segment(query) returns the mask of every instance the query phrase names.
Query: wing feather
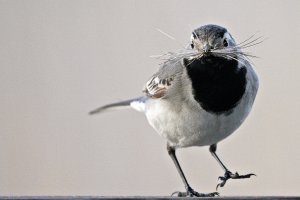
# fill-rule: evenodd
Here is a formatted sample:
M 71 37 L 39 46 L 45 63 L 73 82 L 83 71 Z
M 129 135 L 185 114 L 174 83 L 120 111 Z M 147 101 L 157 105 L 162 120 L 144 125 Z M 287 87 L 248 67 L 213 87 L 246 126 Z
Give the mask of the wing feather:
M 174 86 L 176 78 L 178 77 L 183 68 L 180 62 L 173 63 L 171 62 L 166 62 L 159 70 L 159 71 L 152 76 L 146 84 L 144 89 L 143 92 L 144 92 L 146 96 L 156 99 L 157 98 L 161 98 L 165 97 L 169 90 Z

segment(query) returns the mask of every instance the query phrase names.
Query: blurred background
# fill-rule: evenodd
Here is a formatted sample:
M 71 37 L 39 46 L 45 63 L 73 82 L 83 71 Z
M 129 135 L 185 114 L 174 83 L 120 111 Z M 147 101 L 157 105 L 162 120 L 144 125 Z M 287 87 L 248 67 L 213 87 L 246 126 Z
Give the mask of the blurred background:
M 141 95 L 142 86 L 157 69 L 160 61 L 149 56 L 177 50 L 188 44 L 192 29 L 201 25 L 212 23 L 225 26 L 239 43 L 254 34 L 268 38 L 265 42 L 247 50 L 261 58 L 252 60 L 260 79 L 260 89 L 252 112 L 243 125 L 231 136 L 218 145 L 218 154 L 233 172 L 237 171 L 242 174 L 252 172 L 258 176 L 247 180 L 230 180 L 225 187 L 218 190 L 223 195 L 300 195 L 300 129 L 299 110 L 300 106 L 299 79 L 299 38 L 300 2 L 296 0 L 282 1 L 266 0 L 192 1 L 129 0 L 77 1 L 41 1 L 1 0 L 0 5 L 0 111 L 0 195 L 169 195 L 173 192 L 184 188 L 179 176 L 166 150 L 166 143 L 148 124 L 143 114 L 130 110 L 114 111 L 95 116 L 88 116 L 89 111 L 105 103 Z M 200 192 L 214 192 L 217 182 L 217 177 L 225 174 L 210 154 L 207 147 L 182 149 L 178 151 L 178 158 L 192 187 Z M 170 39 L 156 30 L 158 28 L 175 37 L 176 41 Z

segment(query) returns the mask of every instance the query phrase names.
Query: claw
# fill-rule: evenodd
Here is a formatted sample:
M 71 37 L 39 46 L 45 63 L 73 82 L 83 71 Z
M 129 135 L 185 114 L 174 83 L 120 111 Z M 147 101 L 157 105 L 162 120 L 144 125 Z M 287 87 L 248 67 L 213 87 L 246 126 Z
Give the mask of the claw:
M 222 183 L 221 181 L 218 185 L 217 183 L 216 190 L 217 191 L 219 187 L 223 187 L 225 184 L 227 180 L 222 180 Z
M 218 192 L 212 192 L 214 193 L 210 193 L 202 194 L 202 193 L 198 196 L 196 197 L 211 197 L 220 196 Z
M 216 189 L 217 191 L 219 187 L 223 187 L 226 184 L 227 180 L 232 179 L 239 179 L 250 178 L 252 176 L 256 176 L 256 175 L 252 173 L 244 175 L 240 175 L 236 172 L 234 175 L 232 172 L 228 171 L 226 171 L 224 175 L 224 176 L 217 177 L 219 178 L 217 179 L 221 182 L 218 184 L 217 183 Z
M 252 173 L 244 175 L 240 175 L 236 172 L 232 177 L 229 177 L 233 179 L 237 179 L 250 178 L 252 176 L 256 176 L 256 175 Z
M 180 191 L 176 191 L 172 193 L 171 196 L 181 197 L 180 196 L 181 191 L 180 193 Z
M 191 188 L 188 188 L 186 192 L 178 192 L 180 191 L 173 192 L 171 196 L 182 197 L 212 197 L 219 196 L 219 193 L 218 192 L 208 193 L 199 193 L 195 191 Z
M 252 176 L 256 176 L 256 174 L 250 173 L 251 174 L 241 175 L 238 177 L 236 178 L 239 179 L 246 178 L 250 178 Z

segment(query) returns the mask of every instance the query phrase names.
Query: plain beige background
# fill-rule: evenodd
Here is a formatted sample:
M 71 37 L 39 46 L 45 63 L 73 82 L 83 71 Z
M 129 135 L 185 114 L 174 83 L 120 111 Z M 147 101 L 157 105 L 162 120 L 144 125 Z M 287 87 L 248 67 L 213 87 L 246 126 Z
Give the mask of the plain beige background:
M 252 112 L 246 121 L 238 131 L 219 144 L 218 152 L 230 169 L 242 173 L 256 172 L 257 176 L 247 180 L 229 181 L 225 187 L 218 190 L 223 195 L 300 195 L 300 131 L 299 108 L 300 104 L 299 81 L 299 38 L 300 2 L 296 0 L 292 1 L 257 0 L 245 1 L 141 1 L 135 0 L 115 1 L 2 1 L 0 3 L 0 111 L 0 195 L 168 195 L 177 190 L 184 190 L 183 185 L 165 149 L 165 141 L 157 135 L 147 123 L 143 114 L 130 110 L 123 110 L 111 112 L 96 116 L 89 116 L 87 111 L 108 102 L 139 96 L 144 82 L 157 70 L 159 61 L 149 56 L 176 50 L 187 44 L 192 28 L 209 23 L 219 24 L 227 27 L 237 41 L 242 41 L 255 33 L 268 39 L 263 43 L 248 50 L 261 58 L 253 60 L 260 79 L 260 89 Z M 178 157 L 190 183 L 197 190 L 203 192 L 214 192 L 218 177 L 223 171 L 209 153 L 207 147 L 178 150 Z M 158 32 L 156 28 L 161 29 L 177 39 L 173 41 Z

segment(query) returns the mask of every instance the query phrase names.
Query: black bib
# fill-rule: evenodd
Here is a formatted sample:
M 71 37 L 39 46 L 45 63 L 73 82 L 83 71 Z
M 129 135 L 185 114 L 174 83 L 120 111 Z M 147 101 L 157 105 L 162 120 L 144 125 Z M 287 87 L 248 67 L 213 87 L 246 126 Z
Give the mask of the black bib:
M 247 71 L 245 67 L 238 68 L 238 61 L 234 60 L 235 59 L 229 60 L 223 58 L 210 55 L 208 56 L 204 56 L 199 59 L 196 59 L 192 61 L 185 59 L 184 61 L 187 71 L 189 77 L 192 83 L 193 89 L 193 94 L 196 101 L 200 103 L 201 107 L 205 110 L 216 114 L 220 114 L 228 112 L 237 105 L 240 100 L 245 92 L 246 84 L 246 75 Z

